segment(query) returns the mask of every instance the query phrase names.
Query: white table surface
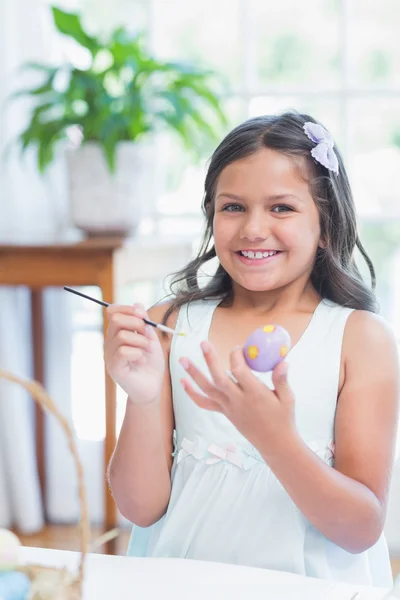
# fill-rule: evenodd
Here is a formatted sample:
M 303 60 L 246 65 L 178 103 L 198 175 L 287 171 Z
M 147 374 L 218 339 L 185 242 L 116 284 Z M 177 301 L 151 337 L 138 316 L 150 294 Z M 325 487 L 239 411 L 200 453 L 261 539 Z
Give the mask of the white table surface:
M 192 560 L 144 558 L 90 554 L 87 558 L 83 600 L 237 600 L 351 600 L 355 593 L 359 592 L 358 600 L 383 600 L 388 590 L 324 581 L 276 571 Z M 21 551 L 21 564 L 31 563 L 75 569 L 78 563 L 79 556 L 76 552 L 23 547 Z

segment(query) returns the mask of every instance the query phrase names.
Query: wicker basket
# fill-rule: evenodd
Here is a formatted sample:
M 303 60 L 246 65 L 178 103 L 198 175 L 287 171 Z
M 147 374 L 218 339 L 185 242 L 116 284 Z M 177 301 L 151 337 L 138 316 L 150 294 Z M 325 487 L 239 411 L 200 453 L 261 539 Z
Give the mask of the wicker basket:
M 64 568 L 55 568 L 32 564 L 19 566 L 18 570 L 26 574 L 31 579 L 31 587 L 29 600 L 81 600 L 85 560 L 88 549 L 89 537 L 89 523 L 82 465 L 79 458 L 72 431 L 66 419 L 59 411 L 55 404 L 43 388 L 37 381 L 25 380 L 9 372 L 0 370 L 0 378 L 19 384 L 28 391 L 35 401 L 45 410 L 54 415 L 64 432 L 68 440 L 69 446 L 76 468 L 78 476 L 78 485 L 81 515 L 80 528 L 80 557 L 78 570 L 75 574 Z

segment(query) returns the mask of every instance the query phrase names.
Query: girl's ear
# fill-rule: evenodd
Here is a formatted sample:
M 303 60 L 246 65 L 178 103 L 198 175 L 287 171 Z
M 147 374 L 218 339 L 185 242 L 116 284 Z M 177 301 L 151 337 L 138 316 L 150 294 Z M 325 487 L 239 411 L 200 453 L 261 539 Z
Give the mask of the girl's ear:
M 326 243 L 325 239 L 321 237 L 318 244 L 319 248 L 326 249 Z

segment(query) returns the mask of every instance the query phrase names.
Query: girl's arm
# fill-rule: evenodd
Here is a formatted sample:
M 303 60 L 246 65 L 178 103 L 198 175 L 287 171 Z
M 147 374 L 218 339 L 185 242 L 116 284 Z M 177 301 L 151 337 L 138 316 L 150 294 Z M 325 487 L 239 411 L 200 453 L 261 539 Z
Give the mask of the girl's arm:
M 166 364 L 162 390 L 159 400 L 148 404 L 134 404 L 128 399 L 123 423 L 117 444 L 110 463 L 108 476 L 113 495 L 122 514 L 134 524 L 144 527 L 150 526 L 161 518 L 166 511 L 169 502 L 171 490 L 171 481 L 170 477 L 172 462 L 174 420 L 169 365 L 170 336 L 159 335 Z M 149 309 L 149 318 L 157 322 L 161 322 L 169 304 L 164 304 Z M 167 324 L 173 328 L 175 324 L 175 317 L 171 317 Z
M 336 544 L 353 553 L 359 553 L 371 547 L 379 538 L 382 532 L 386 515 L 389 488 L 395 452 L 399 401 L 399 360 L 396 343 L 393 334 L 383 320 L 371 313 L 356 310 L 349 318 L 345 330 L 342 353 L 345 375 L 344 384 L 339 396 L 335 424 L 335 465 L 332 469 L 298 438 L 294 438 L 287 446 L 284 455 L 268 457 L 268 463 L 299 509 L 317 529 Z

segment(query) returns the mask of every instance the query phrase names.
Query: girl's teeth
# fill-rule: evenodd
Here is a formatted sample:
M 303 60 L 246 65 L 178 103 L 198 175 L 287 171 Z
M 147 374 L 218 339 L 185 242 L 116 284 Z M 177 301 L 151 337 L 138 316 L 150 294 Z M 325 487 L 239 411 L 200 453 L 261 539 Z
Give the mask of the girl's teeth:
M 261 251 L 256 252 L 250 251 L 242 251 L 241 254 L 246 257 L 252 259 L 259 259 L 275 255 L 277 251 L 265 252 L 259 252 Z

